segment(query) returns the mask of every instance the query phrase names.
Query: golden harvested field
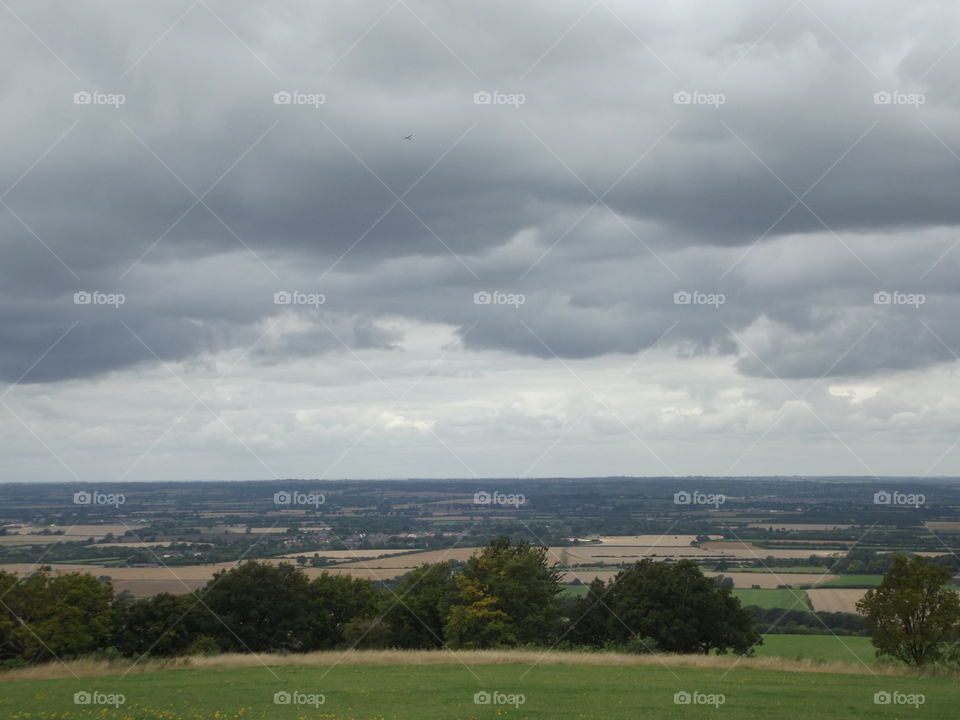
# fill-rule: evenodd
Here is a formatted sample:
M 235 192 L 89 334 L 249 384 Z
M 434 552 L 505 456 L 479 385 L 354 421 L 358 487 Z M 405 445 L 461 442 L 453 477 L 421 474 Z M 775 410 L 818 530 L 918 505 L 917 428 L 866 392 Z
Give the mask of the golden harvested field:
M 683 541 L 690 536 L 668 536 L 661 542 L 670 544 L 652 545 L 661 536 L 648 535 L 627 537 L 634 543 L 620 546 L 607 543 L 573 547 L 553 547 L 548 549 L 549 561 L 571 568 L 565 575 L 565 581 L 570 582 L 576 578 L 588 583 L 596 577 L 607 579 L 614 576 L 618 570 L 577 570 L 576 565 L 628 565 L 645 557 L 668 558 L 696 558 L 711 557 L 752 558 L 773 554 L 778 557 L 807 557 L 811 551 L 764 550 L 741 543 L 721 542 L 707 543 L 707 547 L 699 549 L 684 545 Z M 479 549 L 468 547 L 443 550 L 432 550 L 413 553 L 403 550 L 328 551 L 318 554 L 345 562 L 322 568 L 302 568 L 312 578 L 324 572 L 378 580 L 396 578 L 423 564 L 452 560 L 466 561 Z M 235 567 L 234 562 L 166 568 L 106 568 L 94 565 L 50 564 L 55 572 L 88 572 L 96 576 L 109 576 L 119 590 L 128 590 L 139 597 L 160 592 L 182 592 L 202 586 L 217 570 Z M 741 582 L 733 572 L 735 587 L 749 587 L 754 584 L 775 588 L 779 581 L 760 573 L 745 575 Z M 0 569 L 24 574 L 34 571 L 36 566 L 25 564 L 1 565 Z M 272 558 L 270 562 L 290 562 L 299 555 L 313 556 L 312 552 L 302 553 L 288 553 L 284 558 Z M 791 574 L 785 584 L 799 584 L 807 581 L 805 575 Z M 811 582 L 820 576 L 812 575 Z M 638 545 L 642 541 L 650 544 Z
M 609 543 L 556 548 L 550 548 L 551 557 L 559 562 L 561 553 L 565 553 L 568 564 L 591 564 L 627 562 L 635 561 L 645 557 L 668 558 L 709 558 L 726 557 L 736 559 L 762 559 L 769 556 L 780 558 L 805 558 L 811 555 L 833 556 L 843 554 L 839 551 L 800 550 L 781 548 L 766 549 L 757 547 L 750 543 L 731 541 L 718 541 L 705 543 L 699 548 L 671 539 L 687 536 L 670 536 L 659 544 L 655 544 L 657 536 L 639 536 L 638 540 L 646 540 L 647 544 L 642 545 L 637 542 L 616 545 Z
M 449 560 L 467 560 L 479 549 L 474 547 L 458 548 L 444 550 L 434 550 L 395 557 L 389 557 L 366 561 L 345 563 L 335 566 L 339 569 L 362 568 L 380 568 L 385 569 L 414 568 L 425 563 L 434 563 Z
M 855 605 L 866 593 L 867 589 L 815 589 L 806 591 L 814 610 L 819 611 L 856 613 Z
M 114 579 L 134 581 L 143 580 L 175 580 L 179 578 L 186 580 L 208 580 L 216 570 L 233 567 L 235 563 L 225 563 L 206 565 L 196 565 L 168 568 L 163 567 L 153 568 L 108 568 L 88 564 L 40 563 L 45 566 L 50 567 L 53 572 L 86 572 L 96 576 L 108 576 Z M 0 565 L 0 570 L 22 574 L 26 574 L 35 570 L 37 566 L 29 563 L 12 563 Z
M 940 522 L 936 521 L 925 522 L 926 527 L 934 531 L 956 532 L 960 532 L 960 522 L 952 521 L 944 521 Z
M 43 530 L 56 531 L 62 530 L 65 537 L 76 539 L 85 539 L 90 537 L 101 538 L 109 534 L 119 536 L 130 530 L 137 533 L 146 526 L 133 520 L 125 524 L 85 525 L 56 525 L 24 527 L 16 532 L 26 534 L 34 534 Z
M 843 551 L 824 550 L 820 551 L 805 549 L 798 550 L 794 549 L 777 549 L 759 548 L 750 543 L 729 541 L 704 543 L 702 550 L 712 551 L 713 554 L 743 559 L 761 559 L 771 556 L 777 558 L 804 558 L 813 555 L 831 557 L 843 555 Z
M 218 525 L 212 527 L 210 530 L 211 533 L 220 534 L 245 534 L 247 529 L 246 525 Z M 251 534 L 282 534 L 287 532 L 288 527 L 279 525 L 275 527 L 251 527 Z
M 715 548 L 696 548 L 682 543 L 681 538 L 694 536 L 670 536 L 660 545 L 653 544 L 659 536 L 647 535 L 634 538 L 635 544 L 616 545 L 606 544 L 548 548 L 549 561 L 560 563 L 566 566 L 633 563 L 646 557 L 669 558 L 692 558 L 725 556 L 736 557 L 755 557 L 744 548 L 748 546 L 740 543 L 710 543 L 706 545 L 722 545 L 731 547 Z M 457 548 L 450 550 L 434 550 L 354 563 L 342 563 L 337 568 L 367 567 L 372 568 L 415 568 L 422 564 L 454 559 L 467 560 L 478 548 Z M 760 558 L 772 553 L 779 557 L 807 557 L 812 551 L 764 550 L 753 548 Z M 637 544 L 639 540 L 647 541 L 646 545 Z M 743 553 L 738 556 L 733 550 Z
M 677 558 L 686 557 L 695 558 L 716 556 L 718 553 L 706 552 L 698 548 L 688 547 L 644 546 L 596 546 L 564 547 L 549 547 L 549 556 L 552 561 L 567 565 L 587 565 L 632 563 L 647 557 L 657 557 L 661 558 L 670 557 Z

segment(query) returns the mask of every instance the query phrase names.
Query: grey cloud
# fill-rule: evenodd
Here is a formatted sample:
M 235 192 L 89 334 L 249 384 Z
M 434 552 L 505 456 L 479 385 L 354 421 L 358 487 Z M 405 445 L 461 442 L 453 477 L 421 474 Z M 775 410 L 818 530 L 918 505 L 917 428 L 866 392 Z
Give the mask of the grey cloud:
M 944 273 L 919 276 L 946 247 L 920 246 L 890 263 L 882 234 L 901 237 L 960 222 L 954 190 L 960 165 L 935 136 L 960 153 L 952 85 L 960 54 L 947 54 L 953 21 L 939 3 L 898 4 L 913 24 L 878 18 L 867 2 L 838 9 L 826 3 L 809 3 L 848 46 L 799 5 L 751 48 L 781 12 L 765 3 L 742 3 L 705 19 L 670 9 L 611 4 L 623 23 L 599 6 L 550 49 L 585 8 L 579 3 L 458 7 L 419 3 L 397 8 L 338 60 L 389 5 L 354 10 L 306 4 L 277 10 L 243 3 L 209 3 L 259 59 L 202 6 L 192 11 L 121 77 L 180 14 L 170 7 L 143 7 L 133 18 L 96 2 L 72 5 L 67 16 L 20 2 L 13 7 L 79 76 L 79 81 L 20 26 L 7 26 L 3 47 L 24 71 L 3 79 L 0 124 L 11 141 L 1 151 L 7 187 L 76 120 L 78 124 L 5 197 L 6 204 L 79 276 L 78 280 L 7 210 L 0 208 L 3 243 L 0 374 L 14 380 L 78 317 L 83 321 L 25 379 L 28 383 L 89 376 L 155 360 L 117 320 L 123 318 L 164 362 L 247 346 L 280 310 L 268 300 L 277 289 L 320 286 L 332 299 L 323 314 L 355 347 L 392 347 L 398 340 L 377 322 L 392 315 L 457 326 L 467 347 L 543 357 L 585 358 L 642 351 L 675 322 L 667 341 L 683 355 L 740 353 L 737 367 L 747 375 L 865 374 L 950 361 L 950 354 L 912 315 L 877 314 L 863 299 L 896 281 L 938 295 L 921 316 L 947 344 L 957 348 L 949 317 L 956 302 Z M 836 241 L 877 234 L 858 254 L 880 280 L 841 248 L 829 258 L 843 267 L 779 268 L 776 252 L 723 274 L 755 240 L 764 248 Z M 262 345 L 253 356 L 265 364 L 341 348 L 317 323 Z M 117 313 L 79 314 L 67 299 L 83 288 L 124 291 L 131 301 Z M 469 298 L 478 289 L 524 292 L 529 300 L 520 310 L 475 307 Z M 724 292 L 728 302 L 714 313 L 673 305 L 674 291 Z M 128 102 L 119 109 L 73 106 L 72 93 L 85 88 L 126 93 Z M 327 100 L 319 109 L 272 104 L 276 90 L 322 92 Z M 874 105 L 879 89 L 926 93 L 922 107 Z M 725 93 L 722 107 L 675 105 L 679 89 Z M 524 93 L 522 107 L 473 105 L 478 90 Z M 770 334 L 757 342 L 763 364 L 738 347 L 732 335 L 763 327 Z M 832 364 L 873 318 L 879 326 L 840 363 Z M 768 273 L 782 274 L 789 292 L 763 286 Z M 579 218 L 620 175 L 605 204 Z M 202 207 L 174 174 L 198 194 L 211 189 Z M 510 243 L 524 231 L 533 239 L 521 248 Z M 897 37 L 906 49 L 900 57 L 890 56 Z M 389 206 L 417 180 L 402 206 Z M 802 205 L 787 209 L 818 179 Z M 918 6 L 943 22 L 924 20 Z

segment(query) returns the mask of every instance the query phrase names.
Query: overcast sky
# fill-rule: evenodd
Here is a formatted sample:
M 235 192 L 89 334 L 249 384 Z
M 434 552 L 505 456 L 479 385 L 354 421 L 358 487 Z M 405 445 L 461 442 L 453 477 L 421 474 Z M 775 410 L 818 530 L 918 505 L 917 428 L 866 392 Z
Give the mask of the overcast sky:
M 0 481 L 79 481 L 192 479 L 750 474 L 960 475 L 960 282 L 960 89 L 960 5 L 944 0 L 635 3 L 615 0 L 287 2 L 277 6 L 233 0 L 41 3 L 5 0 L 0 5 Z

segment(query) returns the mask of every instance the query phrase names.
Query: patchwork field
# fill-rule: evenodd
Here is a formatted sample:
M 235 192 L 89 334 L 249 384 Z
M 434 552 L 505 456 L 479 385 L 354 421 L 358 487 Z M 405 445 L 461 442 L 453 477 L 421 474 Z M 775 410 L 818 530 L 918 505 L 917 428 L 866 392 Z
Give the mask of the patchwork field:
M 831 550 L 796 549 L 780 548 L 760 548 L 751 543 L 730 541 L 704 543 L 702 549 L 717 555 L 742 559 L 761 560 L 767 557 L 782 558 L 806 558 L 811 556 L 826 557 L 838 557 L 843 555 L 844 551 Z
M 13 531 L 7 531 L 23 534 L 35 534 L 45 530 L 52 532 L 63 531 L 63 538 L 84 539 L 91 537 L 102 538 L 109 534 L 116 536 L 121 536 L 129 530 L 137 532 L 145 528 L 143 524 L 131 521 L 126 523 L 95 525 L 88 524 L 64 525 L 27 526 Z
M 883 580 L 883 575 L 877 574 L 847 574 L 849 575 L 835 576 L 829 579 L 825 579 L 816 585 L 826 587 L 845 587 L 868 586 L 872 587 L 877 585 Z
M 753 589 L 733 589 L 733 595 L 738 598 L 743 606 L 755 606 L 763 608 L 778 608 L 800 610 L 809 610 L 806 598 L 805 591 L 801 590 Z
M 856 604 L 866 593 L 867 589 L 812 589 L 806 591 L 814 611 L 839 612 L 856 612 Z
M 818 573 L 781 573 L 779 569 L 775 569 L 775 572 L 759 572 L 755 573 L 737 572 L 725 573 L 707 572 L 703 574 L 710 576 L 721 576 L 734 580 L 734 588 L 749 589 L 754 585 L 758 585 L 761 589 L 774 589 L 781 585 L 789 585 L 795 587 L 807 584 L 814 584 L 836 580 L 840 576 Z
M 622 656 L 600 653 L 589 655 L 527 652 L 449 653 L 433 652 L 328 653 L 309 656 L 226 657 L 201 660 L 195 667 L 161 670 L 153 666 L 121 678 L 124 667 L 119 665 L 105 676 L 103 667 L 78 665 L 73 679 L 62 666 L 0 675 L 0 714 L 13 720 L 52 720 L 56 718 L 118 720 L 131 717 L 140 720 L 286 719 L 320 717 L 329 720 L 455 718 L 526 718 L 530 720 L 634 720 L 639 717 L 676 719 L 723 717 L 733 720 L 776 720 L 802 712 L 805 717 L 862 720 L 884 717 L 950 718 L 960 700 L 960 684 L 948 677 L 923 678 L 878 667 L 867 669 L 854 658 L 846 664 L 823 664 L 814 659 L 797 662 L 768 657 L 752 659 L 680 656 Z M 876 692 L 922 693 L 924 703 L 903 708 L 878 708 L 874 701 Z M 73 704 L 76 692 L 123 697 L 118 707 Z M 697 693 L 701 703 L 683 703 Z M 276 704 L 288 698 L 302 703 Z M 477 704 L 488 699 L 505 701 Z
M 952 532 L 960 532 L 960 522 L 954 521 L 929 521 L 924 524 L 927 528 L 933 531 Z
M 659 559 L 706 558 L 756 559 L 772 555 L 776 557 L 808 557 L 814 550 L 762 549 L 749 543 L 731 542 L 710 542 L 699 548 L 689 546 L 691 535 L 666 535 L 657 545 L 658 535 L 635 536 L 605 536 L 599 544 L 548 548 L 548 559 L 565 567 L 564 581 L 588 583 L 598 577 L 606 581 L 614 576 L 620 568 L 647 557 Z M 424 564 L 452 560 L 466 561 L 477 551 L 475 547 L 414 552 L 404 549 L 313 551 L 290 552 L 269 562 L 288 562 L 300 556 L 311 557 L 316 554 L 337 563 L 320 568 L 303 567 L 310 577 L 326 572 L 367 579 L 386 580 L 396 578 Z M 233 567 L 234 563 L 224 563 L 170 567 L 113 568 L 89 564 L 50 563 L 54 571 L 82 571 L 111 578 L 117 588 L 141 596 L 164 592 L 185 592 L 201 586 L 218 570 Z M 834 580 L 836 576 L 819 573 L 789 573 L 777 571 L 773 573 L 722 573 L 734 579 L 735 587 L 749 589 L 753 584 L 765 589 L 774 589 L 780 584 L 799 585 Z M 125 526 L 78 526 L 70 531 L 87 538 L 92 529 L 101 537 Z M 0 569 L 23 574 L 36 569 L 31 564 L 0 564 Z M 103 543 L 100 547 L 159 545 L 164 543 Z M 63 536 L 36 536 L 53 543 Z

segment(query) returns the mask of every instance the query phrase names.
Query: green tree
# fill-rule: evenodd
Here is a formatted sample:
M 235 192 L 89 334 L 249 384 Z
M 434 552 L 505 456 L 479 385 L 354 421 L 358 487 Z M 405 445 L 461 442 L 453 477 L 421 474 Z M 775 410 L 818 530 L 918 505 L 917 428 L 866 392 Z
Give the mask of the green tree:
M 378 631 L 375 637 L 380 638 L 379 628 L 372 623 L 357 632 L 355 627 L 362 625 L 361 620 L 376 618 L 378 609 L 382 607 L 385 591 L 373 582 L 344 575 L 335 575 L 324 572 L 310 583 L 308 595 L 312 631 L 310 649 L 327 649 L 347 643 L 361 645 L 370 635 L 367 629 Z M 353 628 L 348 641 L 346 632 L 348 627 Z
M 132 600 L 118 601 L 115 606 L 114 646 L 124 655 L 136 657 L 146 654 L 153 656 L 177 656 L 185 653 L 202 625 L 200 614 L 209 614 L 193 594 L 175 595 L 168 593 L 161 593 L 154 596 Z
M 445 628 L 452 645 L 463 647 L 489 647 L 497 645 L 528 644 L 549 645 L 558 634 L 562 623 L 559 598 L 561 573 L 557 566 L 548 564 L 546 547 L 531 547 L 527 542 L 513 543 L 507 538 L 499 538 L 471 557 L 455 580 L 458 591 L 458 602 L 451 608 Z M 489 623 L 491 628 L 483 629 L 483 623 Z
M 305 574 L 289 563 L 273 564 L 256 561 L 247 561 L 238 567 L 219 572 L 198 592 L 200 617 L 204 624 L 202 632 L 215 638 L 223 650 L 232 652 L 299 651 L 310 650 L 318 621 L 310 612 L 309 581 Z
M 404 648 L 435 648 L 444 645 L 444 623 L 450 609 L 457 601 L 458 589 L 454 577 L 452 565 L 447 561 L 433 564 L 425 564 L 405 575 L 398 583 L 395 589 L 396 596 L 387 596 L 385 600 L 387 607 L 384 614 L 384 621 L 389 629 L 391 645 Z
M 608 629 L 611 618 L 610 610 L 606 603 L 607 585 L 603 580 L 596 578 L 590 584 L 586 594 L 575 601 L 571 614 L 571 624 L 567 638 L 573 645 L 586 645 L 596 647 L 602 647 L 608 640 Z
M 643 559 L 611 580 L 604 596 L 604 602 L 610 613 L 607 622 L 607 635 L 612 641 L 628 645 L 634 638 L 644 638 L 654 642 L 658 650 L 677 653 L 724 653 L 731 650 L 738 654 L 749 654 L 761 638 L 754 628 L 752 616 L 740 606 L 739 600 L 733 596 L 729 587 L 719 585 L 712 579 L 704 576 L 698 565 L 689 559 L 672 564 Z
M 21 658 L 29 663 L 76 657 L 108 646 L 112 633 L 112 586 L 84 573 L 70 573 L 52 576 L 42 571 L 19 579 L 13 575 L 4 574 L 0 580 L 0 586 L 6 594 L 0 607 L 0 642 L 2 646 L 0 659 Z
M 444 630 L 449 643 L 453 648 L 476 649 L 516 645 L 519 641 L 519 632 L 517 624 L 500 606 L 500 599 L 488 594 L 477 580 L 465 579 L 458 576 L 459 603 L 451 608 L 446 619 Z
M 950 569 L 929 563 L 925 558 L 917 556 L 909 559 L 898 553 L 880 584 L 867 592 L 863 599 L 857 603 L 857 610 L 866 616 L 878 656 L 893 657 L 911 665 L 922 666 L 937 662 L 956 663 L 960 660 L 960 599 L 956 591 L 942 587 L 950 579 Z
M 8 606 L 0 605 L 0 662 L 13 659 L 19 657 L 19 649 L 16 644 L 14 632 L 16 627 L 16 619 L 8 609 Z M 18 580 L 16 575 L 0 570 L 0 598 L 7 599 Z

